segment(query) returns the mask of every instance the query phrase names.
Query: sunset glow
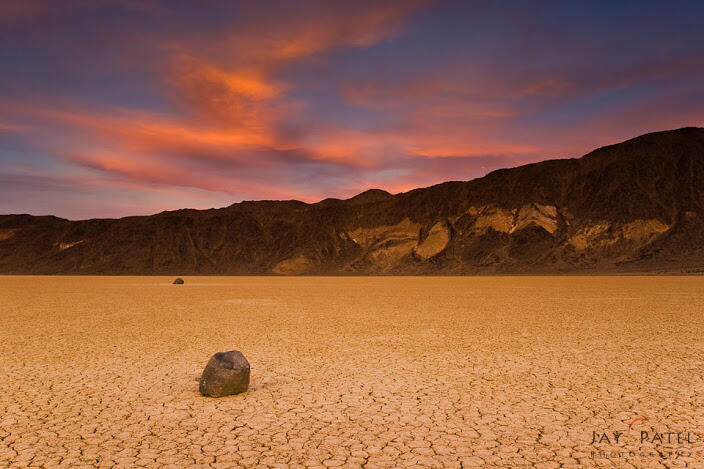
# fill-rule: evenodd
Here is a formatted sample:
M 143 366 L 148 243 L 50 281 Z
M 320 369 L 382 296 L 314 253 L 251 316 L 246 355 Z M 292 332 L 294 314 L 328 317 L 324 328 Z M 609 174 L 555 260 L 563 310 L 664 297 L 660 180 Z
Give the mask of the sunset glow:
M 704 44 L 699 38 L 704 10 L 700 2 L 682 3 L 675 9 L 659 2 L 551 3 L 543 5 L 496 2 L 199 2 L 80 1 L 33 1 L 0 5 L 0 213 L 55 214 L 69 219 L 144 214 L 185 207 L 210 208 L 253 199 L 297 199 L 312 203 L 327 197 L 347 198 L 374 186 L 394 193 L 449 180 L 469 180 L 495 169 L 553 158 L 578 157 L 594 148 L 650 131 L 704 124 Z

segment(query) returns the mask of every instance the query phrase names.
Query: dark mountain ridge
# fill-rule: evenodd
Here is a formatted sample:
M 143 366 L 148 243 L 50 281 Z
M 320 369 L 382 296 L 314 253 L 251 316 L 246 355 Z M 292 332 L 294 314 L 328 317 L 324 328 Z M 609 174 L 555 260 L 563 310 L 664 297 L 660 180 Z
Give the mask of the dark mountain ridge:
M 690 127 L 648 134 L 618 144 L 600 148 L 578 159 L 551 160 L 492 172 L 481 178 L 464 182 L 448 182 L 395 195 L 374 188 L 347 200 L 329 199 L 313 204 L 294 201 L 247 201 L 219 209 L 169 211 L 150 216 L 70 221 L 50 216 L 0 215 L 0 274 L 410 274 L 704 272 L 704 129 Z

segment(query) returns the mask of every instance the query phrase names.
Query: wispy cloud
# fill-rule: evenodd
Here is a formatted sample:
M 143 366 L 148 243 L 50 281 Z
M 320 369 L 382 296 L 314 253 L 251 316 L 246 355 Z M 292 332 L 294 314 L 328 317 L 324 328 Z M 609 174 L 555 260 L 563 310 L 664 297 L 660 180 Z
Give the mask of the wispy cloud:
M 57 201 L 59 214 L 100 216 L 100 204 L 90 205 L 77 194 L 90 194 L 113 214 L 180 207 L 191 198 L 203 207 L 246 199 L 295 198 L 312 202 L 329 196 L 346 197 L 371 187 L 402 191 L 451 179 L 471 179 L 494 169 L 553 157 L 578 156 L 596 146 L 660 128 L 704 124 L 704 47 L 688 32 L 701 7 L 691 6 L 676 12 L 632 7 L 555 5 L 560 14 L 545 17 L 526 5 L 452 2 L 230 2 L 204 7 L 196 2 L 76 1 L 66 8 L 50 1 L 31 1 L 0 8 L 0 51 L 3 86 L 0 90 L 0 158 L 1 194 L 20 209 Z

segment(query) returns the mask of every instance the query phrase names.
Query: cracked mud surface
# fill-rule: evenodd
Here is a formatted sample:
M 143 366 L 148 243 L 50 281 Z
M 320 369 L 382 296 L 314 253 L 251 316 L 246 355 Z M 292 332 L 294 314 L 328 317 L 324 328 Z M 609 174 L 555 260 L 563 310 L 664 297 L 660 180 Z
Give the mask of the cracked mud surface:
M 0 277 L 0 466 L 135 467 L 337 467 L 704 467 L 704 277 L 507 277 L 457 278 L 382 277 L 318 278 L 185 277 L 186 285 L 172 286 L 173 277 Z M 251 386 L 246 394 L 217 399 L 199 396 L 197 378 L 213 352 L 240 349 L 252 364 Z M 667 432 L 690 432 L 691 443 L 667 442 Z M 641 431 L 664 434 L 664 442 L 640 442 Z M 593 432 L 608 432 L 611 442 L 592 443 Z M 624 432 L 616 445 L 613 432 Z

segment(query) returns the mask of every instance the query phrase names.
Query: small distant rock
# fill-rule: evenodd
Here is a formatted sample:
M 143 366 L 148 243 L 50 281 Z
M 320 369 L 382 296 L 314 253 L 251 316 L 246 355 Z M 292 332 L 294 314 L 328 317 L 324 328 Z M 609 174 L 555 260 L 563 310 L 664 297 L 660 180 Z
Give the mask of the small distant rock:
M 173 284 L 179 284 L 177 285 L 183 284 L 185 283 L 183 279 L 181 278 L 176 278 L 173 282 Z
M 219 352 L 212 356 L 205 368 L 201 376 L 199 386 L 199 390 L 202 395 L 212 397 L 221 397 L 234 394 L 238 394 L 247 391 L 250 377 L 250 365 L 246 358 L 240 351 L 232 350 L 233 351 Z

